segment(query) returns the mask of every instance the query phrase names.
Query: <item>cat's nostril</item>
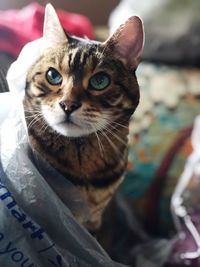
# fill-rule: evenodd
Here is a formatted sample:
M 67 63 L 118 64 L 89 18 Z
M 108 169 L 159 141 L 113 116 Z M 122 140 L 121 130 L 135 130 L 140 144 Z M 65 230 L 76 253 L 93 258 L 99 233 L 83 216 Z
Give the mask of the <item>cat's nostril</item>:
M 59 101 L 59 104 L 64 111 L 65 109 L 65 104 L 62 100 L 60 103 Z
M 75 110 L 76 109 L 80 108 L 82 104 L 79 102 L 72 102 L 71 109 Z
M 60 105 L 63 110 L 68 114 L 70 114 L 74 111 L 81 107 L 82 104 L 80 102 L 76 101 L 62 101 L 58 103 L 60 104 Z

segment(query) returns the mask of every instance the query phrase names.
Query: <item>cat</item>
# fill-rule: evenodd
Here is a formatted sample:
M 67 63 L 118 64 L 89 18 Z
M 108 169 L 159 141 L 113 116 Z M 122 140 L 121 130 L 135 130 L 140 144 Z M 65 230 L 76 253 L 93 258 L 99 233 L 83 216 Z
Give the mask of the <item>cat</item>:
M 129 121 L 139 102 L 139 88 L 135 73 L 143 47 L 143 25 L 139 17 L 131 17 L 106 41 L 102 43 L 69 35 L 65 33 L 52 6 L 48 4 L 45 11 L 44 30 L 45 47 L 44 52 L 37 62 L 29 69 L 26 81 L 25 95 L 23 102 L 25 118 L 27 125 L 29 139 L 32 149 L 36 151 L 49 163 L 77 187 L 87 204 L 90 214 L 89 220 L 83 223 L 89 230 L 93 231 L 99 228 L 101 224 L 103 211 L 110 201 L 113 195 L 123 180 L 123 176 L 127 165 L 127 141 Z

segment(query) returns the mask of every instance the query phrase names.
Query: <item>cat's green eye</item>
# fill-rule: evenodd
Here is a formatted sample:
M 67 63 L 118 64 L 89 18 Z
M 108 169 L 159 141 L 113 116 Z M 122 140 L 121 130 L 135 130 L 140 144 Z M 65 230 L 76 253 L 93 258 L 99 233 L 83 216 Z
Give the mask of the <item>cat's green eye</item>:
M 46 78 L 48 82 L 52 85 L 61 85 L 63 79 L 61 75 L 57 70 L 53 68 L 49 68 L 47 72 L 46 73 Z
M 106 88 L 110 85 L 110 77 L 107 73 L 101 72 L 100 72 L 96 74 L 92 77 L 91 78 L 89 82 L 90 85 L 92 89 L 97 90 L 102 90 Z

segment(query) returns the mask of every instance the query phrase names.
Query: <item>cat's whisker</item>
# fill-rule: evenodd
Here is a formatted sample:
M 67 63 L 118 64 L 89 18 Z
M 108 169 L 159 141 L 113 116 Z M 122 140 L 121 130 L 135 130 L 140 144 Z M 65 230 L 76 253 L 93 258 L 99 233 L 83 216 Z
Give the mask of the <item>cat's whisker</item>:
M 98 131 L 97 133 L 98 129 L 95 127 L 94 123 L 93 123 L 90 121 L 89 120 L 90 118 L 85 114 L 84 118 L 85 117 L 87 118 L 86 123 L 87 124 L 91 127 L 93 128 L 95 136 L 96 136 L 100 152 L 101 156 L 103 157 L 105 153 L 103 145 L 99 136 L 98 135 Z M 88 132 L 90 132 L 89 130 L 88 128 Z
M 117 129 L 113 127 L 112 125 L 107 124 L 107 125 L 106 127 L 103 123 L 102 125 L 100 122 L 98 123 L 101 124 L 100 126 L 111 135 L 121 143 L 126 146 L 127 144 L 124 140 L 117 135 L 111 130 L 107 127 L 109 126 L 113 128 L 113 129 Z
M 99 121 L 95 123 L 97 124 L 96 129 L 102 129 L 97 131 L 99 132 L 97 133 L 105 135 L 103 136 L 106 137 L 107 141 L 109 138 L 109 143 L 112 143 L 115 147 L 118 151 L 118 149 L 117 146 L 113 143 L 106 133 L 107 132 L 109 132 L 112 136 L 112 132 L 108 131 L 108 128 L 105 126 L 106 124 Z
M 30 108 L 25 107 L 24 110 L 25 113 L 32 113 L 41 112 L 42 113 L 41 107 L 37 107 L 35 106 L 32 108 L 28 107 Z M 42 109 L 44 110 L 48 110 L 48 107 L 43 106 Z
M 104 129 L 108 132 L 120 142 L 124 145 L 126 146 L 127 144 L 124 140 L 114 133 L 114 132 L 107 128 Z
M 44 120 L 41 128 L 41 131 L 46 132 L 47 128 L 48 129 L 49 126 Z
M 42 114 L 36 113 L 34 114 L 33 114 L 29 116 L 25 116 L 25 118 L 33 118 L 34 119 L 39 117 L 42 118 Z
M 27 115 L 29 116 L 25 115 L 25 118 L 29 119 L 30 118 L 35 118 L 35 115 Z
M 100 153 L 101 151 L 105 154 L 101 156 L 107 155 L 106 154 L 104 150 L 104 147 L 101 141 L 101 139 L 98 135 L 98 134 L 102 136 L 103 136 L 103 138 L 107 139 L 108 142 L 117 155 L 117 158 L 119 158 L 119 153 L 118 149 L 115 145 L 107 135 L 107 134 L 102 131 L 98 131 L 96 127 L 91 123 L 88 122 L 89 125 L 95 130 L 94 133 L 96 135 L 98 143 L 100 149 Z
M 34 113 L 36 111 L 41 111 L 41 108 L 34 107 L 33 109 L 29 108 L 25 107 L 27 108 L 24 108 L 25 113 L 26 112 L 30 112 Z
M 107 131 L 109 131 L 108 126 L 112 128 L 112 129 L 118 131 L 116 132 L 120 132 L 120 129 L 117 128 L 121 127 L 127 129 L 129 128 L 127 127 L 126 126 L 116 122 L 117 123 L 113 123 L 115 122 L 109 120 L 109 119 L 105 117 L 101 117 L 101 119 L 105 119 L 103 120 L 105 121 L 100 123 L 100 121 L 98 121 L 98 126 L 96 128 L 97 131 L 102 128 L 102 129 L 105 128 L 105 125 L 107 125 L 106 128 L 107 126 L 106 130 L 107 128 Z M 94 121 L 89 120 L 91 121 L 89 121 L 88 117 L 87 116 L 87 120 L 88 124 L 90 122 L 90 126 L 91 124 L 93 127 L 96 123 L 96 120 Z M 121 140 L 118 136 L 114 137 L 120 139 L 119 141 L 122 143 L 124 143 L 122 139 Z M 113 124 L 116 124 L 115 127 Z M 112 133 L 111 131 L 110 133 Z M 98 127 L 99 126 L 101 127 Z
M 30 115 L 26 113 L 24 115 L 25 118 L 28 119 L 34 118 L 39 116 L 41 119 L 43 116 L 43 114 L 39 112 L 34 112 L 36 113 L 30 113 Z
M 27 126 L 28 130 L 29 129 L 34 126 L 37 122 L 41 121 L 41 115 L 36 115 Z
M 42 114 L 40 113 L 35 112 L 35 114 L 30 115 L 26 115 L 25 113 L 25 118 L 33 118 L 38 115 L 42 116 Z
M 28 130 L 36 124 L 39 120 L 33 120 L 35 121 L 30 121 L 32 122 L 28 124 L 27 127 Z
M 115 121 L 112 122 L 112 123 L 117 125 L 118 126 L 123 127 L 121 128 L 129 129 L 129 126 L 127 126 Z
M 117 147 L 105 132 L 102 131 L 98 133 L 103 136 L 108 142 L 115 153 L 116 158 L 118 159 L 120 164 L 123 164 L 123 161 L 121 159 L 121 154 L 122 154 Z
M 107 120 L 107 121 L 109 124 L 110 125 L 115 124 L 117 126 L 127 129 L 129 129 L 129 126 L 123 124 L 115 121 L 111 121 Z
M 116 124 L 117 125 L 112 125 L 115 124 L 111 121 L 105 120 L 105 124 L 107 125 L 108 128 L 108 126 L 112 128 L 112 130 L 114 130 L 118 132 L 119 133 L 121 133 L 121 129 L 118 127 L 123 127 L 121 128 L 126 129 L 128 128 L 126 127 L 125 126 Z
M 125 121 L 125 120 L 120 123 L 115 120 L 113 120 L 111 121 L 110 117 L 112 117 L 112 113 L 107 112 L 106 114 L 106 112 L 102 112 L 102 114 L 101 112 L 101 118 L 106 120 L 106 122 L 108 122 L 112 124 L 115 124 L 121 127 L 128 129 L 129 127 L 129 126 L 122 124 L 123 122 L 127 124 L 128 122 L 129 121 Z M 102 116 L 102 115 L 106 115 L 104 116 Z
M 103 145 L 101 141 L 100 137 L 99 137 L 97 132 L 95 128 L 95 131 L 94 132 L 97 138 L 98 143 L 100 151 L 101 156 L 103 157 L 105 153 Z
M 117 125 L 113 125 L 111 121 L 111 123 L 107 122 L 107 128 L 108 130 L 108 126 L 112 129 L 109 129 L 113 134 L 117 136 L 118 139 L 119 137 L 121 140 L 118 141 L 123 142 L 122 139 L 117 135 L 116 134 L 115 132 L 120 133 L 122 132 L 122 129 L 118 128 L 122 126 Z M 127 128 L 123 127 L 123 129 L 128 130 Z

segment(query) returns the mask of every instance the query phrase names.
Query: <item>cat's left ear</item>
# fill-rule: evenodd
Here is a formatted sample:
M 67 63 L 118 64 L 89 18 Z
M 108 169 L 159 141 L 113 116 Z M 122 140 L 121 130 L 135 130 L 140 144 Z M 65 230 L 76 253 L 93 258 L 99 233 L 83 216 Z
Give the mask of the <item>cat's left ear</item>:
M 111 51 L 113 51 L 115 56 L 119 58 L 132 69 L 136 69 L 137 68 L 144 44 L 144 31 L 143 24 L 140 18 L 136 16 L 134 16 L 129 18 L 126 22 L 117 29 L 114 33 L 104 44 L 106 47 L 110 48 Z
M 62 27 L 58 17 L 55 10 L 51 4 L 47 4 L 45 10 L 45 14 L 43 30 L 43 37 L 48 46 L 53 46 L 57 44 L 60 44 L 67 41 L 67 37 Z

